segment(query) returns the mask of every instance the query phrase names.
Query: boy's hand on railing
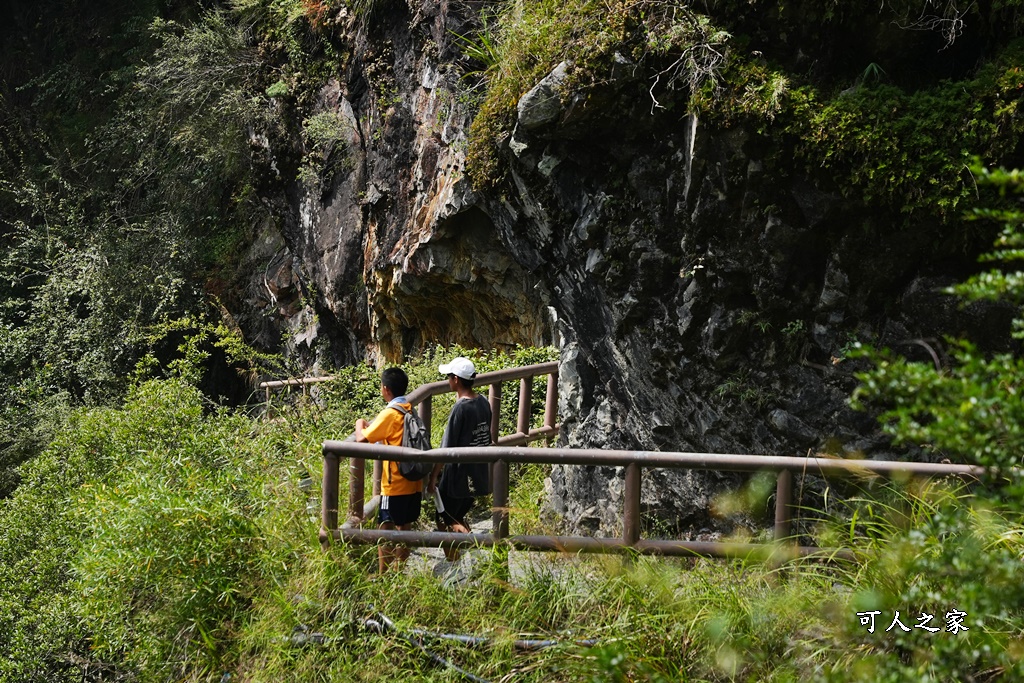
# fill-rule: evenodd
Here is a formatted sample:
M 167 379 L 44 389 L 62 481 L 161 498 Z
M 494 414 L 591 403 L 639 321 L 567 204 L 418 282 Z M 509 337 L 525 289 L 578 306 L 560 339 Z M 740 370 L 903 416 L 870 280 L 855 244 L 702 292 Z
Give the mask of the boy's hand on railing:
M 354 436 L 356 442 L 366 442 L 367 440 L 363 435 L 363 431 L 368 428 L 369 424 L 365 419 L 360 418 L 355 421 L 355 431 Z
M 443 467 L 441 463 L 437 463 L 426 480 L 426 493 L 433 494 L 437 487 Z

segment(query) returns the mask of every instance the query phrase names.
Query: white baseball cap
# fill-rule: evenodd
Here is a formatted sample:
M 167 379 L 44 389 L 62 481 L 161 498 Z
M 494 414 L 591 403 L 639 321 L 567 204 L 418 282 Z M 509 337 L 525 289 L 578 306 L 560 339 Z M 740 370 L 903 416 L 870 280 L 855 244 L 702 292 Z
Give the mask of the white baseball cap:
M 471 361 L 464 357 L 456 357 L 450 363 L 439 366 L 439 372 L 443 375 L 453 374 L 464 379 L 472 379 L 476 376 L 475 366 Z

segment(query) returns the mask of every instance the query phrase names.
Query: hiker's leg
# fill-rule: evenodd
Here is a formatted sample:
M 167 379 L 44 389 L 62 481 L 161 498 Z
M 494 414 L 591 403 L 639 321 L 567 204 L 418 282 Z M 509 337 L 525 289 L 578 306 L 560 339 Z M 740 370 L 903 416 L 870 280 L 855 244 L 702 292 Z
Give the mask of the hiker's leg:
M 469 533 L 469 529 L 461 520 L 453 518 L 446 513 L 443 516 L 439 515 L 438 524 L 438 530 L 450 533 Z M 444 548 L 445 559 L 450 562 L 454 562 L 458 560 L 460 556 L 460 550 L 453 547 L 451 548 Z
M 452 520 L 451 526 L 453 531 L 457 533 L 471 533 L 471 529 L 469 525 L 466 521 L 466 517 L 474 505 L 475 499 L 471 497 L 465 498 L 454 499 L 451 512 Z
M 469 534 L 472 530 L 463 522 L 456 522 L 449 527 L 450 531 L 457 533 Z M 460 550 L 456 548 L 451 549 L 446 551 L 446 559 L 453 562 L 457 561 L 460 556 Z
M 464 521 L 457 520 L 449 526 L 449 531 L 457 533 L 469 534 L 471 530 L 465 523 Z M 445 549 L 445 558 L 452 562 L 457 561 L 460 557 L 460 550 L 456 548 Z
M 420 516 L 422 497 L 420 492 L 389 497 L 388 521 L 391 529 L 396 529 L 402 531 L 410 531 Z M 386 545 L 385 556 L 388 566 L 394 567 L 399 565 L 407 559 L 410 553 L 410 548 L 402 543 Z
M 471 529 L 465 521 L 465 515 L 472 508 L 474 498 L 452 498 L 441 492 L 440 497 L 444 510 L 437 515 L 438 529 L 446 532 L 465 533 L 470 533 Z M 460 551 L 454 548 L 444 550 L 446 559 L 451 562 L 457 561 L 460 556 Z
M 385 573 L 394 560 L 395 556 L 395 549 L 391 544 L 383 543 L 378 546 L 379 571 L 381 574 Z M 383 530 L 391 530 L 395 529 L 394 522 L 381 522 L 379 528 Z
M 438 515 L 437 526 L 437 530 L 443 532 L 450 533 L 454 531 L 453 526 L 447 518 L 447 515 Z M 446 561 L 453 562 L 457 560 L 459 556 L 459 551 L 454 548 L 449 548 L 445 547 L 443 551 Z
M 401 565 L 407 560 L 411 552 L 410 547 L 404 544 L 396 544 L 393 548 L 393 557 L 397 564 Z M 412 529 L 412 523 L 397 525 L 397 530 L 408 531 Z

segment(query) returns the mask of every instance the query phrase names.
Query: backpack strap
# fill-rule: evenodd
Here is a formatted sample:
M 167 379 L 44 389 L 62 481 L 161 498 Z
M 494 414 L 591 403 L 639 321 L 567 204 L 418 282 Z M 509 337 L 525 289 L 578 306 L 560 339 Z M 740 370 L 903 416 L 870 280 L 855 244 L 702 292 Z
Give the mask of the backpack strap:
M 397 404 L 387 406 L 387 407 L 395 410 L 400 413 L 403 417 L 403 430 L 404 428 L 404 419 L 408 416 L 410 411 L 407 411 L 398 404 Z M 387 469 L 388 483 L 392 483 L 392 477 L 390 463 Z

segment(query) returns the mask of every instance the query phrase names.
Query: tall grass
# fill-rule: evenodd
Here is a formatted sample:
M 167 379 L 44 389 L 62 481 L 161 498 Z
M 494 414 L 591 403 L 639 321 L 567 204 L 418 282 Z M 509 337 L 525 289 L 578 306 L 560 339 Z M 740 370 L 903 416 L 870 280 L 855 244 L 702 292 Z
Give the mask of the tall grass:
M 425 643 L 435 654 L 488 681 L 574 681 L 1013 680 L 1020 675 L 1024 605 L 1020 568 L 1022 527 L 1019 513 L 978 505 L 968 489 L 937 485 L 896 487 L 849 498 L 809 533 L 821 543 L 853 547 L 858 563 L 720 561 L 478 551 L 475 579 L 454 588 L 424 569 L 375 575 L 375 547 L 335 544 L 325 552 L 319 548 L 317 503 L 321 440 L 346 434 L 353 419 L 379 410 L 376 372 L 364 367 L 365 378 L 325 404 L 301 402 L 262 419 L 213 408 L 197 391 L 175 379 L 141 384 L 121 409 L 83 412 L 25 474 L 25 483 L 0 511 L 0 681 L 68 680 L 191 681 L 293 681 L 460 680 L 460 674 L 432 660 L 405 637 L 410 629 L 487 636 L 491 645 L 475 648 L 445 640 Z M 543 487 L 543 472 L 522 472 L 511 497 L 523 529 L 542 529 L 533 504 Z M 935 615 L 939 627 L 954 607 L 966 614 L 966 632 L 885 631 L 896 609 L 911 628 L 922 611 Z M 436 363 L 464 350 L 441 350 L 407 366 L 416 383 L 436 378 Z M 558 640 L 560 645 L 536 651 L 517 651 L 514 640 L 526 637 Z M 366 620 L 383 614 L 397 622 L 398 632 L 370 630 Z M 879 611 L 876 632 L 868 634 L 857 612 Z

